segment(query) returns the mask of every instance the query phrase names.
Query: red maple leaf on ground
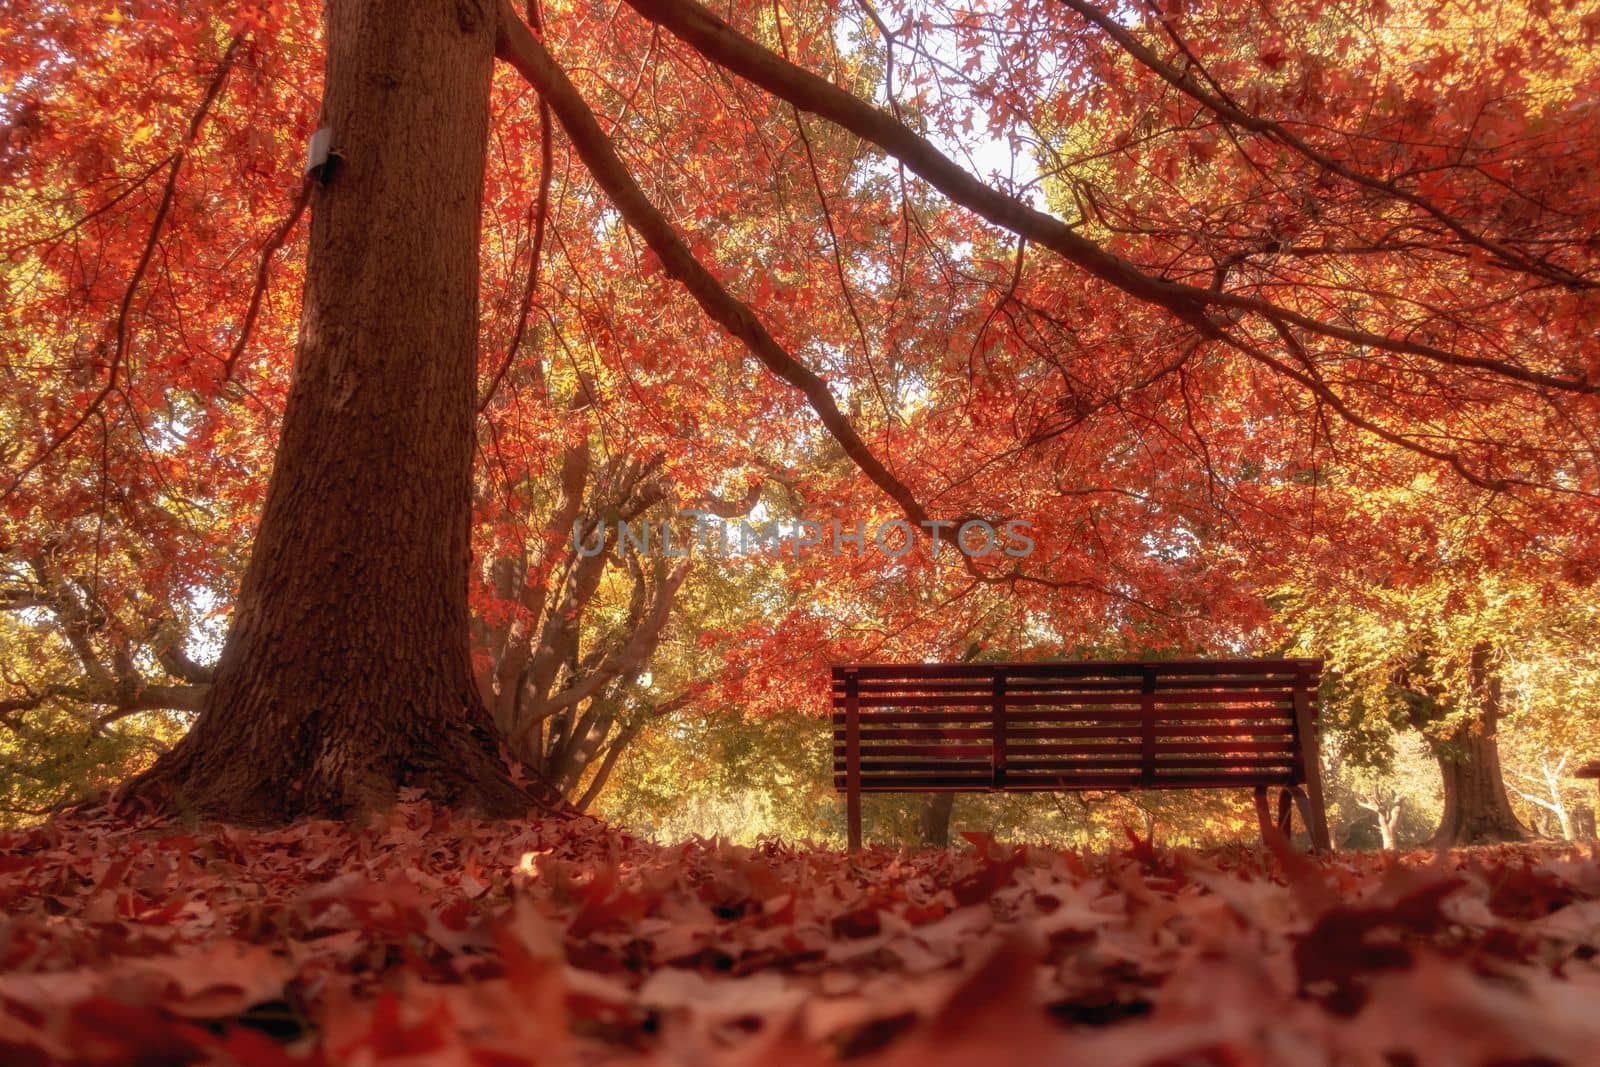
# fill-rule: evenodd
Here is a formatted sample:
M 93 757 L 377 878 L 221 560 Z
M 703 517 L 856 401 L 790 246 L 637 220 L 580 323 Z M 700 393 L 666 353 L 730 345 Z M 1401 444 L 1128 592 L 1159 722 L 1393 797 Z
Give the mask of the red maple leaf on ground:
M 85 812 L 0 839 L 0 1047 L 8 1062 L 317 1064 L 818 1063 L 845 1057 L 893 1065 L 1073 1060 L 1107 1065 L 1592 1062 L 1600 1025 L 1591 1005 L 1600 988 L 1600 863 L 1592 851 L 1509 848 L 1397 857 L 1360 854 L 1296 863 L 1290 878 L 1272 853 L 1238 848 L 1074 854 L 974 839 L 971 848 L 915 854 L 877 849 L 856 856 L 771 842 L 750 849 L 706 840 L 665 848 L 588 821 L 474 822 L 413 802 L 361 826 L 312 821 L 274 832 L 133 825 Z

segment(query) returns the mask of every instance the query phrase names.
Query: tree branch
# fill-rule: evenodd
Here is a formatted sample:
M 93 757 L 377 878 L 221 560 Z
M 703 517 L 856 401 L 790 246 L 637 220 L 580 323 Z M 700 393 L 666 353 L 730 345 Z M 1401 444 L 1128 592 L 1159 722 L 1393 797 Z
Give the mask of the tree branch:
M 610 680 L 641 665 L 654 648 L 669 615 L 677 591 L 689 571 L 688 561 L 684 561 L 671 574 L 657 594 L 649 614 L 631 634 L 621 648 L 588 671 L 574 684 L 552 695 L 537 711 L 537 717 L 542 719 L 589 698 Z
M 165 671 L 173 677 L 192 684 L 208 684 L 215 680 L 215 667 L 202 664 L 188 656 L 176 642 L 170 642 L 156 650 L 157 660 Z
M 1088 273 L 1203 330 L 1213 326 L 1209 309 L 1220 308 L 1290 324 L 1324 337 L 1387 352 L 1422 357 L 1445 365 L 1486 371 L 1528 384 L 1581 393 L 1600 393 L 1600 382 L 1548 374 L 1505 361 L 1450 351 L 1402 337 L 1397 338 L 1327 322 L 1259 298 L 1211 290 L 1156 277 L 1134 263 L 1109 253 L 1059 220 L 989 186 L 944 155 L 933 144 L 891 116 L 741 35 L 717 15 L 691 0 L 625 0 L 643 17 L 669 30 L 701 55 L 804 111 L 816 114 L 867 140 L 900 161 L 951 200 L 992 223 L 1051 250 Z
M 1245 111 L 1219 91 L 1214 92 L 1201 84 L 1190 71 L 1174 67 L 1137 39 L 1128 28 L 1087 0 L 1058 0 L 1110 37 L 1123 51 L 1171 85 L 1227 123 L 1279 142 L 1330 174 L 1420 210 L 1441 224 L 1463 242 L 1488 252 L 1505 267 L 1559 283 L 1573 289 L 1594 289 L 1598 283 L 1581 275 L 1528 256 L 1518 250 L 1476 232 L 1426 198 L 1388 181 L 1363 173 L 1323 153 L 1278 122 Z
M 307 175 L 292 202 L 289 214 L 270 234 L 260 253 L 255 281 L 244 318 L 236 341 L 224 363 L 222 376 L 224 380 L 231 380 L 250 339 L 268 287 L 273 257 L 290 236 L 308 204 L 315 179 Z
M 538 110 L 540 133 L 540 178 L 535 203 L 531 209 L 533 232 L 527 278 L 516 326 L 502 361 L 479 401 L 477 410 L 481 414 L 488 406 L 513 363 L 524 338 L 540 276 L 543 248 L 548 220 L 550 195 L 553 173 L 553 143 L 550 108 L 541 95 Z M 536 6 L 530 3 L 530 14 L 536 11 Z
M 911 491 L 868 448 L 838 406 L 825 382 L 791 355 L 771 335 L 750 308 L 729 293 L 695 257 L 673 227 L 643 194 L 572 82 L 506 1 L 502 0 L 498 53 L 528 80 L 551 107 L 585 165 L 631 227 L 641 235 L 669 273 L 683 285 L 712 319 L 740 340 L 772 373 L 802 391 L 823 423 L 855 464 L 917 522 L 925 518 L 927 512 Z

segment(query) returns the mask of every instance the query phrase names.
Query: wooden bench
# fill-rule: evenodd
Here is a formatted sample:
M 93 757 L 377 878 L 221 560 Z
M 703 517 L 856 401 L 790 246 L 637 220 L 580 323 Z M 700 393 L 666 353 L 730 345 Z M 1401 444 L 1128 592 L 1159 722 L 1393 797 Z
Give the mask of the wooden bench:
M 1292 799 L 1316 849 L 1330 848 L 1322 794 L 1314 707 L 1322 663 L 1313 659 L 1167 660 L 1163 661 L 840 665 L 832 668 L 834 786 L 847 794 L 849 848 L 861 847 L 861 794 L 868 792 L 994 792 L 1251 788 L 1264 834 L 1270 820 L 1268 790 L 1279 789 L 1278 829 L 1289 832 Z

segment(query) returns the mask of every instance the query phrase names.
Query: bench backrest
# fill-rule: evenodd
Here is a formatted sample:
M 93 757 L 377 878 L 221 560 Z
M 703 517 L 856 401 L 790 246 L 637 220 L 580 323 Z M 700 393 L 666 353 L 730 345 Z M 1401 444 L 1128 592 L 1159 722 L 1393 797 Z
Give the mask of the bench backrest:
M 1313 659 L 1132 661 L 1128 662 L 986 663 L 835 666 L 833 672 L 835 786 L 852 792 L 1129 789 L 1291 785 L 1306 781 L 1307 740 L 1314 754 L 1314 701 L 1323 664 Z

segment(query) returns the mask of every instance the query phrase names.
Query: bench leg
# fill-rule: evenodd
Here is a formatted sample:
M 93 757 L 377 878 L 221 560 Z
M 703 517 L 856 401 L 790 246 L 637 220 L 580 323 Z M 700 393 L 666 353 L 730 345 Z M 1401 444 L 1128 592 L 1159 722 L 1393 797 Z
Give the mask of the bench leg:
M 1301 812 L 1301 820 L 1306 826 L 1306 832 L 1310 839 L 1310 847 L 1314 853 L 1331 853 L 1334 844 L 1328 839 L 1328 819 L 1319 802 L 1320 797 L 1313 797 L 1298 785 L 1294 789 L 1294 804 Z
M 849 851 L 854 852 L 859 851 L 862 846 L 861 817 L 861 796 L 859 790 L 847 790 L 847 822 L 848 844 Z
M 1291 789 L 1293 798 L 1312 843 L 1313 851 L 1320 853 L 1331 852 L 1331 847 L 1323 814 L 1303 788 L 1296 786 Z M 1289 797 L 1291 790 L 1285 790 L 1285 798 Z
M 1293 814 L 1297 808 L 1312 842 L 1314 851 L 1324 852 L 1331 851 L 1328 841 L 1326 826 L 1319 817 L 1321 813 L 1308 793 L 1298 786 L 1282 788 L 1279 793 L 1277 818 L 1273 820 L 1267 787 L 1258 785 L 1254 790 L 1254 799 L 1257 816 L 1264 841 L 1269 835 L 1269 827 L 1273 827 L 1286 838 L 1291 836 Z
M 1269 836 L 1268 832 L 1271 825 L 1270 805 L 1267 796 L 1267 790 L 1265 786 L 1256 786 L 1254 792 L 1254 799 L 1256 811 L 1264 843 Z
M 1309 813 L 1304 816 L 1308 831 L 1317 850 L 1328 853 L 1332 852 L 1331 839 L 1326 819 L 1326 814 L 1319 781 L 1311 781 L 1305 793 Z

